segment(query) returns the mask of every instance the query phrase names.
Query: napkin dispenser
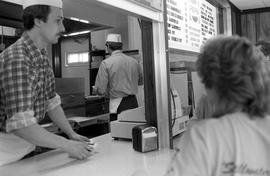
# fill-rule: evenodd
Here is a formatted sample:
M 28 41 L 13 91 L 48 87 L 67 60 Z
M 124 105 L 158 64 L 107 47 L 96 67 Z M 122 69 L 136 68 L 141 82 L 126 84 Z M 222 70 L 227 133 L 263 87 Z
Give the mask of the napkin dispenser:
M 157 130 L 155 127 L 148 125 L 139 125 L 132 128 L 132 138 L 133 146 L 134 150 L 141 152 L 146 152 L 150 151 L 157 150 L 158 146 L 157 145 Z

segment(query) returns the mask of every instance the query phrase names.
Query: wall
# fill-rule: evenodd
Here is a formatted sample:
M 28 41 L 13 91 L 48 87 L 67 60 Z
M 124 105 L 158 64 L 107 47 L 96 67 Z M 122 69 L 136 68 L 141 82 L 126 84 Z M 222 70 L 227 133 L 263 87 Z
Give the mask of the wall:
M 265 41 L 270 41 L 270 21 L 269 23 L 270 15 L 270 8 L 264 8 L 266 9 L 249 10 L 243 11 L 241 15 L 241 32 L 242 36 L 246 36 L 248 38 L 254 43 L 255 43 L 258 41 L 264 40 Z
M 63 40 L 61 44 L 62 70 L 62 77 L 65 78 L 72 78 L 77 77 L 84 78 L 85 91 L 85 95 L 88 95 L 89 93 L 89 77 L 88 64 L 87 64 L 80 66 L 70 66 L 66 67 L 65 64 L 65 58 L 67 53 L 70 52 L 88 51 L 88 44 L 89 40 L 86 38 L 82 39 L 74 40 L 73 39 L 65 40 Z
M 241 34 L 241 11 L 235 6 L 231 3 L 230 2 L 231 12 L 232 28 L 232 34 L 242 35 Z

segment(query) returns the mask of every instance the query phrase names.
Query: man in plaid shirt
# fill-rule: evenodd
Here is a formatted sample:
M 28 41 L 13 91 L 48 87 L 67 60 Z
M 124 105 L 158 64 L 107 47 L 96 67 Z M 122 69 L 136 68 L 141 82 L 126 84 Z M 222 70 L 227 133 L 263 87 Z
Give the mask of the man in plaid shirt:
M 25 0 L 23 3 L 24 12 L 23 17 L 24 26 L 26 30 L 18 41 L 1 53 L 0 58 L 0 152 L 0 165 L 18 160 L 35 149 L 35 145 L 51 148 L 58 148 L 67 152 L 72 158 L 83 159 L 87 158 L 90 154 L 88 145 L 89 139 L 74 132 L 67 120 L 63 111 L 60 105 L 61 103 L 60 97 L 55 93 L 55 83 L 53 71 L 50 65 L 48 55 L 45 48 L 50 44 L 57 43 L 60 36 L 65 29 L 63 25 L 63 21 L 62 0 Z M 41 127 L 38 123 L 44 116 L 47 111 L 51 119 L 71 140 L 49 132 Z

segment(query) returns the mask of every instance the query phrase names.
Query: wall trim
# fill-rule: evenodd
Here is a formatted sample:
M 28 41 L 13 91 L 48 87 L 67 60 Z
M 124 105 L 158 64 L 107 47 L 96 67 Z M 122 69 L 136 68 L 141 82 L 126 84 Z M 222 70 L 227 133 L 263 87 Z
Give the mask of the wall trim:
M 250 14 L 259 13 L 266 12 L 270 12 L 270 7 L 266 7 L 266 8 L 251 9 L 241 11 L 241 14 Z

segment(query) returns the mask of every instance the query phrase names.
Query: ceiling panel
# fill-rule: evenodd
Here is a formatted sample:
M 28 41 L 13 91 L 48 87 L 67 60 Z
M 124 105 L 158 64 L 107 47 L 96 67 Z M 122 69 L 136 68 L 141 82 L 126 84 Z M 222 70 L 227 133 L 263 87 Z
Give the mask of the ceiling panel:
M 265 5 L 269 7 L 270 7 L 270 0 L 264 0 Z
M 270 7 L 270 0 L 230 0 L 233 4 L 241 10 L 253 9 L 262 8 Z

